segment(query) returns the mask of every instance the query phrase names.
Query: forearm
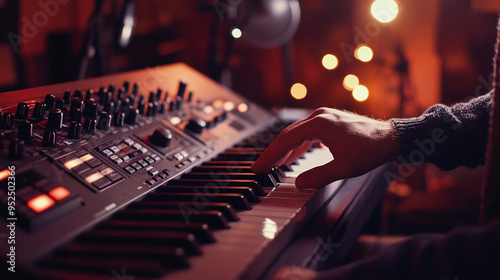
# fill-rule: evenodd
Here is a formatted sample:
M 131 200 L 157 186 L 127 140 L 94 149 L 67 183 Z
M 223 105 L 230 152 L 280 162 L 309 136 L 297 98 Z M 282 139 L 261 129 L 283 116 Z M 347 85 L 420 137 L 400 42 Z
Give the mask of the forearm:
M 491 93 L 474 99 L 466 103 L 460 103 L 450 107 L 442 105 L 436 105 L 430 108 L 419 117 L 402 119 L 390 119 L 396 127 L 399 141 L 400 154 L 397 159 L 399 163 L 412 162 L 428 162 L 433 163 L 443 170 L 450 170 L 460 166 L 474 167 L 480 164 L 484 164 L 484 157 L 488 134 L 488 126 L 492 102 Z

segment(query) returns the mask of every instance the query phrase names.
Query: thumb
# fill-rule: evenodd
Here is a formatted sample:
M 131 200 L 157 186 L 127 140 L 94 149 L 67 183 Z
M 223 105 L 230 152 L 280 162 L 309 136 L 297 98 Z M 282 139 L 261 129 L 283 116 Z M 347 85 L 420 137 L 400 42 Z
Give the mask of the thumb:
M 315 167 L 300 174 L 296 179 L 295 184 L 298 189 L 310 188 L 314 188 L 319 189 L 336 180 L 343 178 L 341 169 L 336 161 L 333 160 L 325 164 Z

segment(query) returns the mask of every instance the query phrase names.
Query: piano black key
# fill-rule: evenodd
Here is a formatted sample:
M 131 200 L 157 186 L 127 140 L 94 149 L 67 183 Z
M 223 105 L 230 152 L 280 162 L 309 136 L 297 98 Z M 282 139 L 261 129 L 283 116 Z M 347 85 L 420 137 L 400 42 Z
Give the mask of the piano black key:
M 207 224 L 203 223 L 170 222 L 156 221 L 138 221 L 116 220 L 109 220 L 99 224 L 94 228 L 98 229 L 119 230 L 125 229 L 132 230 L 165 231 L 172 231 L 187 232 L 193 234 L 200 243 L 212 243 L 216 241 L 212 233 Z
M 249 210 L 252 208 L 249 202 L 243 195 L 239 194 L 221 194 L 223 193 L 209 195 L 186 193 L 152 193 L 147 195 L 145 199 L 149 201 L 191 201 L 198 202 L 201 206 L 203 203 L 214 202 L 219 202 L 228 203 L 232 205 L 235 209 L 240 210 Z M 198 213 L 193 214 L 198 215 Z M 203 211 L 198 212 L 200 213 Z
M 169 181 L 168 185 L 174 185 L 179 186 L 183 185 L 194 186 L 242 186 L 249 187 L 253 189 L 257 195 L 261 196 L 266 195 L 266 193 L 259 182 L 254 180 L 237 180 L 217 179 L 213 179 L 209 180 L 205 179 L 174 179 Z
M 115 258 L 95 257 L 71 256 L 49 256 L 42 259 L 38 263 L 39 265 L 57 270 L 66 270 L 75 271 L 83 273 L 99 273 L 109 275 L 112 270 L 116 270 L 118 271 L 125 266 L 127 274 L 142 277 L 159 277 L 165 274 L 168 270 L 163 266 L 161 262 L 154 260 L 143 260 L 131 259 L 120 257 Z
M 226 229 L 230 227 L 227 221 L 220 211 L 203 210 L 194 212 L 185 211 L 176 209 L 174 210 L 152 209 L 128 209 L 114 214 L 114 219 L 123 220 L 155 221 L 165 221 L 193 223 L 205 223 L 209 225 L 209 227 L 217 229 Z M 153 198 L 162 198 L 157 196 Z
M 188 211 L 196 212 L 202 210 L 212 210 L 219 211 L 225 216 L 228 221 L 238 221 L 239 219 L 234 208 L 228 203 L 205 203 L 201 204 L 197 202 L 189 201 L 148 201 L 144 200 L 137 202 L 132 203 L 127 207 L 130 209 L 182 209 L 183 211 L 190 212 Z
M 260 156 L 261 152 L 247 152 L 243 153 L 235 152 L 223 152 L 216 156 L 214 160 L 235 160 L 250 161 L 254 161 Z
M 280 169 L 284 172 L 293 172 L 293 169 L 290 164 L 286 164 L 282 165 L 278 168 Z
M 247 187 L 227 186 L 219 187 L 215 187 L 209 186 L 211 187 L 189 186 L 180 186 L 169 185 L 165 186 L 162 186 L 156 189 L 156 192 L 165 193 L 193 193 L 197 194 L 210 195 L 220 193 L 232 193 L 241 194 L 251 203 L 258 203 L 260 200 L 253 190 L 252 188 Z
M 213 165 L 209 166 L 200 166 L 192 168 L 191 172 L 198 173 L 216 172 L 231 173 L 239 173 L 254 174 L 254 173 L 250 166 L 230 165 Z M 269 173 L 275 180 L 277 182 L 281 183 L 286 176 L 283 171 L 278 168 L 273 168 Z
M 195 238 L 195 236 L 189 233 L 181 232 L 162 232 L 148 231 L 126 230 L 106 230 L 94 229 L 79 236 L 76 240 L 77 243 L 86 244 L 144 244 L 153 245 L 158 244 L 182 247 L 188 255 L 197 255 L 201 254 L 201 250 Z M 138 210 L 141 211 L 148 211 L 146 210 Z
M 72 243 L 63 246 L 55 251 L 54 255 L 58 256 L 79 257 L 117 258 L 125 258 L 135 260 L 158 260 L 164 267 L 173 268 L 185 268 L 189 267 L 187 257 L 183 249 L 179 247 L 169 246 L 165 246 L 161 244 L 149 245 L 119 244 L 78 244 Z
M 205 179 L 207 180 L 220 178 L 222 179 L 245 180 L 254 180 L 260 182 L 261 185 L 265 187 L 277 187 L 278 185 L 273 176 L 269 174 L 242 173 L 234 173 L 212 172 L 207 172 L 203 173 L 199 172 L 190 172 L 181 176 L 181 179 Z

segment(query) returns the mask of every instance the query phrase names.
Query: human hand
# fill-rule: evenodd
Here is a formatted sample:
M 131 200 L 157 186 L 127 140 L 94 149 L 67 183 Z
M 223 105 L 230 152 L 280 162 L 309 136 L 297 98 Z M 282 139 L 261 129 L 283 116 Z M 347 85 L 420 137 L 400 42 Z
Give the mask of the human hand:
M 257 173 L 267 173 L 272 167 L 291 163 L 308 150 L 312 143 L 319 141 L 329 148 L 334 158 L 332 161 L 304 172 L 297 177 L 295 182 L 298 189 L 309 188 L 320 188 L 336 180 L 361 175 L 382 164 L 396 159 L 399 149 L 395 128 L 391 122 L 372 119 L 352 113 L 329 108 L 319 108 L 307 117 L 294 123 L 282 131 L 252 166 L 253 171 Z

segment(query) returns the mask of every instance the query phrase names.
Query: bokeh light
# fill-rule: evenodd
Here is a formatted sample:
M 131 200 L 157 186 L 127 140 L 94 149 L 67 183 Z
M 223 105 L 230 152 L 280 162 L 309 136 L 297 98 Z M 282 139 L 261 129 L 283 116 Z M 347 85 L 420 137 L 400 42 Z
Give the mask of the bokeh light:
M 322 64 L 324 68 L 328 70 L 332 70 L 336 68 L 338 66 L 338 62 L 339 62 L 336 56 L 332 54 L 327 54 L 323 57 L 322 62 Z
M 365 45 L 359 45 L 356 49 L 354 53 L 355 58 L 363 62 L 368 62 L 372 60 L 373 56 L 373 52 L 371 48 Z
M 358 77 L 352 74 L 350 74 L 346 76 L 343 81 L 343 85 L 345 89 L 350 91 L 354 89 L 355 87 L 359 85 L 359 81 Z
M 398 13 L 399 8 L 396 2 L 392 0 L 375 0 L 371 7 L 371 13 L 374 18 L 380 22 L 385 23 L 387 23 L 393 21 L 396 17 Z
M 306 86 L 300 83 L 295 83 L 291 88 L 290 92 L 293 98 L 299 100 L 305 98 L 307 94 L 307 90 Z
M 360 102 L 366 101 L 369 96 L 369 91 L 367 87 L 362 85 L 357 85 L 352 92 L 352 95 L 354 99 Z

